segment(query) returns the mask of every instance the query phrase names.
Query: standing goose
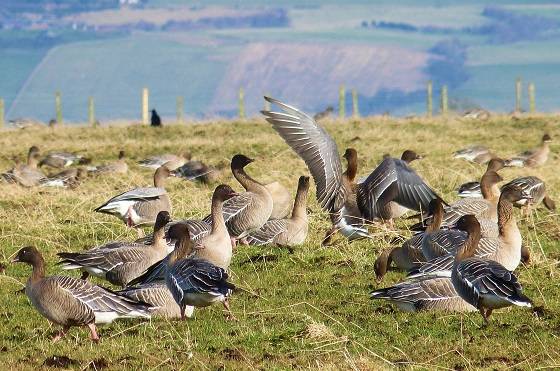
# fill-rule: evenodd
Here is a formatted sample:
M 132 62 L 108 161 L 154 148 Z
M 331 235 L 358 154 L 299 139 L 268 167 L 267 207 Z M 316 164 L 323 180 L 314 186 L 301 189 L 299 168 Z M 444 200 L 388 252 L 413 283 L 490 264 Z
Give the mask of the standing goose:
M 345 204 L 352 191 L 344 179 L 338 149 L 332 137 L 309 116 L 293 107 L 271 98 L 265 96 L 266 100 L 279 106 L 284 112 L 261 111 L 266 119 L 293 150 L 304 160 L 310 171 L 316 184 L 316 196 L 320 206 L 330 214 L 332 223 L 345 236 L 351 240 L 359 238 L 370 237 L 365 228 L 347 223 L 344 217 Z M 387 173 L 381 174 L 372 173 L 365 182 L 357 185 L 357 203 L 362 214 L 369 220 L 380 216 L 370 212 L 377 211 L 375 207 L 380 195 L 371 192 L 380 189 L 384 195 L 384 205 L 390 201 L 395 201 L 403 206 L 417 210 L 422 207 L 426 208 L 430 199 L 436 196 L 413 171 L 402 176 L 402 172 L 393 171 L 394 167 L 389 167 Z M 388 188 L 396 192 L 390 195 L 383 192 Z M 372 175 L 381 175 L 385 178 L 371 179 Z M 379 181 L 380 185 L 374 182 Z
M 544 134 L 542 138 L 541 146 L 532 150 L 525 151 L 517 156 L 510 159 L 506 160 L 506 166 L 513 167 L 530 167 L 532 168 L 541 166 L 545 164 L 548 158 L 550 152 L 549 143 L 553 141 L 549 134 Z
M 36 146 L 32 146 L 28 151 L 27 162 L 26 164 L 17 164 L 12 170 L 10 176 L 14 181 L 24 187 L 31 187 L 36 186 L 46 179 L 46 177 L 38 168 L 40 154 L 39 150 Z
M 301 176 L 298 182 L 298 186 L 296 196 L 293 207 L 291 217 L 284 219 L 272 219 L 266 222 L 262 228 L 249 234 L 247 240 L 250 245 L 260 245 L 274 244 L 280 246 L 290 247 L 302 244 L 306 239 L 308 231 L 307 204 L 307 195 L 309 187 L 309 177 Z
M 531 196 L 525 193 L 520 189 L 514 186 L 504 187 L 498 205 L 498 236 L 482 238 L 477 241 L 477 245 L 473 250 L 476 257 L 482 259 L 495 261 L 501 264 L 511 271 L 515 270 L 521 261 L 521 256 L 522 238 L 513 213 L 513 203 L 525 198 L 531 199 Z M 460 245 L 457 245 L 454 250 L 448 254 L 439 257 L 425 263 L 418 268 L 410 272 L 410 277 L 435 276 L 450 276 L 454 258 Z M 477 229 L 481 229 L 480 222 L 477 221 Z
M 475 198 L 479 198 L 483 197 L 481 191 L 480 182 L 468 182 L 461 185 L 458 190 L 458 196 L 464 198 L 468 198 L 470 197 Z M 497 172 L 505 167 L 505 160 L 498 158 L 494 158 L 489 161 L 487 167 L 486 171 L 492 171 Z
M 255 161 L 241 154 L 237 154 L 232 158 L 231 165 L 232 172 L 237 181 L 244 187 L 245 192 L 238 193 L 233 197 L 228 199 L 223 205 L 222 209 L 223 215 L 234 248 L 237 241 L 244 238 L 249 233 L 262 227 L 267 221 L 272 213 L 273 205 L 273 201 L 269 191 L 265 186 L 251 177 L 245 172 L 244 167 Z M 204 218 L 204 221 L 209 222 L 213 218 L 212 214 Z
M 483 164 L 489 162 L 494 156 L 488 148 L 484 146 L 476 145 L 459 150 L 454 153 L 453 157 L 459 159 L 463 159 L 470 162 L 474 162 L 479 164 Z
M 91 339 L 96 343 L 99 339 L 96 328 L 96 324 L 104 324 L 109 323 L 118 318 L 150 318 L 149 307 L 148 305 L 117 294 L 109 290 L 86 281 L 64 276 L 55 276 L 45 277 L 45 263 L 39 251 L 34 247 L 23 247 L 12 261 L 30 264 L 34 269 L 25 287 L 25 292 L 34 307 L 50 321 L 63 327 L 61 331 L 53 338 L 54 343 L 64 336 L 71 326 L 87 326 L 91 334 Z
M 209 224 L 209 233 L 201 234 L 195 239 L 192 233 L 193 227 L 193 223 L 176 223 L 170 227 L 167 233 L 167 237 L 173 241 L 176 241 L 176 250 L 184 236 L 188 233 L 189 238 L 192 239 L 194 248 L 189 254 L 193 254 L 214 264 L 226 270 L 228 269 L 231 262 L 232 254 L 232 243 L 225 222 L 223 214 L 223 205 L 227 200 L 237 196 L 233 189 L 227 185 L 219 185 L 215 190 L 212 197 L 211 212 L 210 216 L 211 220 Z M 167 255 L 164 259 L 155 263 L 143 274 L 130 282 L 131 285 L 144 284 L 158 281 L 164 279 L 166 264 L 171 255 Z M 200 231 L 200 228 L 196 228 L 196 232 Z
M 165 164 L 170 171 L 175 170 L 185 164 L 191 157 L 191 153 L 185 153 L 179 155 L 169 154 L 155 155 L 139 161 L 137 162 L 140 166 L 149 168 L 153 169 L 157 169 Z
M 459 219 L 459 224 L 465 224 L 461 229 L 466 229 L 469 235 L 468 242 L 457 251 L 452 269 L 451 281 L 457 293 L 467 302 L 478 309 L 486 324 L 493 310 L 512 305 L 531 307 L 532 301 L 522 294 L 522 288 L 514 274 L 498 262 L 491 260 L 483 260 L 474 256 L 480 234 L 480 227 L 476 218 L 470 214 Z
M 194 249 L 187 229 L 185 229 L 182 241 L 177 249 L 172 252 L 167 260 L 167 268 L 165 274 L 165 282 L 167 287 L 172 294 L 175 301 L 180 307 L 181 318 L 185 320 L 185 314 L 187 306 L 200 307 L 208 306 L 216 302 L 222 302 L 228 313 L 229 318 L 234 319 L 229 307 L 228 298 L 235 286 L 227 281 L 228 275 L 224 269 L 198 257 L 188 257 Z
M 154 224 L 157 214 L 161 211 L 171 212 L 171 203 L 164 187 L 165 179 L 170 176 L 170 171 L 165 164 L 157 169 L 154 175 L 154 187 L 136 188 L 121 194 L 112 198 L 104 204 L 94 210 L 94 211 L 116 216 L 122 220 L 129 227 L 136 228 L 139 235 L 144 235 L 140 227 Z
M 115 285 L 122 286 L 126 286 L 130 281 L 144 273 L 147 269 L 155 263 L 163 259 L 167 254 L 167 245 L 164 237 L 165 233 L 164 227 L 170 220 L 169 212 L 161 211 L 158 215 L 155 225 L 153 241 L 150 246 L 134 243 L 120 245 L 103 248 L 96 248 L 80 253 L 69 253 L 63 252 L 56 254 L 62 259 L 59 264 L 65 269 L 80 269 L 94 275 L 105 279 Z
M 90 159 L 78 154 L 66 152 L 52 152 L 48 154 L 40 161 L 39 166 L 48 166 L 59 169 L 70 166 L 76 164 L 82 165 L 87 164 L 91 161 Z
M 102 174 L 113 173 L 124 174 L 128 172 L 128 164 L 126 163 L 125 152 L 121 149 L 118 154 L 118 159 L 116 162 L 110 163 L 105 164 L 88 168 L 88 172 L 89 171 L 96 174 Z

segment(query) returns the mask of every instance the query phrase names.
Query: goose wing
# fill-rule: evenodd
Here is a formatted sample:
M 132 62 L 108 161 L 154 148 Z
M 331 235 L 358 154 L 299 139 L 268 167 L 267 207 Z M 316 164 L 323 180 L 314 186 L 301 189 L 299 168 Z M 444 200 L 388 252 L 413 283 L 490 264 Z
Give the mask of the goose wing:
M 251 232 L 246 238 L 249 245 L 253 245 L 260 246 L 272 243 L 275 237 L 282 233 L 287 231 L 288 223 L 288 219 L 278 219 L 274 220 L 269 220 L 258 230 Z
M 309 116 L 295 108 L 272 98 L 264 97 L 267 101 L 277 105 L 285 112 L 261 111 L 266 119 L 293 150 L 304 160 L 312 175 L 316 185 L 316 197 L 321 207 L 325 210 L 331 212 L 340 210 L 344 204 L 345 193 L 342 183 L 342 167 L 337 147 L 332 137 Z

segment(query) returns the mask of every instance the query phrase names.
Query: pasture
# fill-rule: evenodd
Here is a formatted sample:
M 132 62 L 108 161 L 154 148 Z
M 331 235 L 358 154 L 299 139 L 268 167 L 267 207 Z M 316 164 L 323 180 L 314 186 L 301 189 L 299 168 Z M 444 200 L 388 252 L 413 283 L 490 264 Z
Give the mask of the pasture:
M 128 175 L 89 177 L 75 190 L 37 188 L 27 189 L 11 184 L 0 183 L 1 256 L 3 272 L 0 276 L 0 362 L 5 369 L 34 369 L 58 363 L 76 369 L 156 369 L 277 369 L 300 368 L 333 369 L 386 369 L 400 367 L 434 369 L 532 369 L 560 366 L 560 322 L 559 253 L 560 223 L 557 215 L 541 207 L 528 218 L 516 211 L 524 241 L 532 253 L 531 263 L 516 270 L 525 292 L 540 309 L 507 308 L 496 312 L 485 329 L 479 314 L 420 313 L 416 314 L 401 313 L 387 303 L 368 299 L 370 290 L 390 285 L 404 278 L 403 272 L 390 272 L 382 282 L 376 282 L 372 267 L 378 254 L 397 236 L 411 236 L 407 228 L 411 221 L 399 220 L 396 231 L 371 226 L 374 240 L 349 243 L 338 235 L 332 246 L 324 247 L 319 243 L 330 223 L 315 201 L 313 184 L 309 198 L 310 232 L 307 243 L 291 251 L 279 248 L 238 246 L 231 267 L 232 282 L 243 289 L 232 295 L 231 307 L 239 322 L 226 321 L 219 305 L 195 311 L 194 318 L 183 322 L 154 319 L 147 321 L 122 320 L 100 329 L 101 343 L 93 344 L 87 337 L 87 331 L 73 328 L 67 337 L 54 345 L 49 339 L 55 330 L 30 304 L 25 295 L 17 294 L 31 272 L 28 266 L 7 263 L 21 246 L 36 245 L 47 261 L 47 274 L 58 274 L 56 251 L 79 251 L 112 240 L 134 240 L 137 234 L 112 217 L 91 211 L 113 195 L 136 186 L 152 184 L 152 173 L 135 165 L 135 161 L 152 154 L 186 151 L 210 164 L 228 163 L 234 153 L 242 153 L 258 160 L 247 167 L 247 172 L 262 182 L 279 181 L 295 193 L 298 175 L 309 174 L 305 165 L 261 118 L 244 121 L 166 126 L 160 129 L 138 126 L 70 127 L 2 132 L 0 168 L 10 169 L 13 156 L 23 157 L 31 145 L 37 145 L 43 153 L 53 150 L 81 151 L 100 163 L 114 160 L 120 148 L 126 152 L 131 170 Z M 483 122 L 444 118 L 406 120 L 380 117 L 327 122 L 323 125 L 336 140 L 341 154 L 347 146 L 357 148 L 359 159 L 359 177 L 368 175 L 386 152 L 396 157 L 407 148 L 427 156 L 411 166 L 448 201 L 456 200 L 456 186 L 466 181 L 478 179 L 485 168 L 452 158 L 451 153 L 470 144 L 485 144 L 504 157 L 537 146 L 545 130 L 555 139 L 560 137 L 557 116 L 533 116 L 514 121 L 505 115 Z M 173 203 L 173 219 L 203 217 L 210 209 L 210 196 L 216 184 L 207 186 L 172 178 L 166 184 Z M 503 169 L 500 174 L 507 180 L 524 175 L 535 175 L 546 181 L 550 197 L 560 201 L 559 145 L 553 141 L 551 159 L 539 169 Z M 219 181 L 241 189 L 227 168 Z M 64 272 L 77 277 L 78 272 Z

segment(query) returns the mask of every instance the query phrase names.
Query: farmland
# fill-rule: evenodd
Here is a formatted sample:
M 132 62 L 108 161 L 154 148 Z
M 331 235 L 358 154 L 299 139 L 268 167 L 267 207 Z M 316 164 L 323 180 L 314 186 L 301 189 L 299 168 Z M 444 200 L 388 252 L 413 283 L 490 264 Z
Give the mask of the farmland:
M 236 250 L 231 268 L 232 281 L 242 289 L 230 301 L 238 322 L 227 322 L 218 306 L 195 311 L 194 319 L 183 322 L 159 320 L 117 322 L 100 330 L 101 342 L 97 346 L 87 339 L 85 331 L 74 329 L 58 344 L 49 341 L 54 328 L 32 308 L 25 296 L 16 294 L 30 273 L 28 267 L 6 263 L 20 247 L 33 244 L 44 253 L 48 274 L 58 274 L 56 252 L 81 250 L 112 240 L 133 240 L 136 234 L 113 218 L 91 212 L 111 196 L 135 186 L 151 184 L 151 173 L 134 165 L 136 160 L 155 153 L 190 151 L 194 157 L 210 164 L 227 163 L 234 153 L 243 153 L 258 160 L 246 169 L 254 177 L 266 183 L 277 179 L 294 193 L 298 176 L 308 172 L 304 164 L 262 119 L 166 126 L 161 129 L 121 125 L 93 128 L 71 127 L 3 132 L 0 143 L 3 149 L 0 168 L 9 169 L 13 155 L 22 157 L 30 145 L 36 145 L 45 153 L 51 150 L 81 151 L 98 162 L 112 161 L 120 149 L 126 150 L 131 171 L 127 176 L 89 177 L 74 191 L 39 188 L 25 189 L 11 184 L 0 184 L 1 258 L 6 267 L 0 278 L 0 361 L 6 368 L 37 369 L 53 356 L 66 356 L 71 368 L 106 368 L 231 369 L 275 368 L 374 369 L 399 367 L 461 369 L 487 368 L 491 369 L 557 367 L 560 363 L 560 291 L 558 281 L 560 223 L 557 215 L 541 208 L 525 219 L 517 213 L 524 241 L 533 254 L 531 263 L 516 270 L 528 296 L 545 309 L 536 313 L 516 307 L 495 312 L 488 328 L 482 328 L 480 314 L 400 313 L 386 303 L 369 301 L 368 292 L 402 280 L 402 272 L 390 272 L 382 282 L 376 283 L 372 268 L 376 257 L 398 235 L 409 236 L 408 221 L 398 221 L 396 232 L 372 226 L 373 240 L 349 243 L 338 236 L 330 248 L 319 245 L 329 220 L 316 204 L 313 186 L 308 206 L 311 219 L 309 241 L 292 252 L 281 248 L 241 246 Z M 461 183 L 480 177 L 484 168 L 451 158 L 451 152 L 474 142 L 487 145 L 504 157 L 535 146 L 545 130 L 555 138 L 560 136 L 557 116 L 534 116 L 515 121 L 502 115 L 485 122 L 467 121 L 453 117 L 409 120 L 381 117 L 325 122 L 325 128 L 334 136 L 340 151 L 352 145 L 359 153 L 359 176 L 367 175 L 387 152 L 397 157 L 407 147 L 427 156 L 412 165 L 447 201 L 456 200 L 455 189 Z M 213 185 L 207 186 L 169 178 L 167 189 L 174 206 L 173 219 L 200 217 L 207 215 Z M 506 180 L 522 175 L 537 175 L 546 181 L 551 198 L 560 200 L 558 143 L 552 143 L 553 156 L 545 166 L 537 169 L 503 169 L 502 174 Z M 240 189 L 228 170 L 219 181 Z

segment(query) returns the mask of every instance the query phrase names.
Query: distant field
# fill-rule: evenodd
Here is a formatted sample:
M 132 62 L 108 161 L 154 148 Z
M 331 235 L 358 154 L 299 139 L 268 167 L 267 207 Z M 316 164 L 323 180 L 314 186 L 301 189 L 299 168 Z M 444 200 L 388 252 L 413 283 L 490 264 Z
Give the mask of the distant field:
M 144 369 L 166 368 L 173 369 L 287 369 L 291 368 L 336 369 L 386 369 L 400 367 L 427 369 L 521 369 L 556 368 L 560 363 L 560 290 L 558 286 L 560 257 L 560 223 L 557 214 L 539 208 L 535 215 L 519 220 L 524 241 L 532 252 L 532 264 L 519 267 L 517 273 L 528 295 L 545 310 L 540 315 L 518 308 L 495 311 L 488 328 L 481 328 L 482 319 L 478 313 L 464 315 L 437 313 L 409 314 L 397 312 L 388 303 L 370 301 L 367 294 L 373 289 L 396 283 L 404 274 L 391 271 L 381 284 L 375 281 L 372 267 L 376 258 L 395 235 L 410 236 L 407 221 L 400 221 L 396 233 L 372 226 L 376 239 L 349 244 L 338 236 L 332 248 L 319 246 L 328 220 L 315 201 L 313 185 L 309 202 L 311 223 L 309 240 L 293 252 L 273 247 L 258 248 L 242 246 L 236 251 L 231 268 L 233 282 L 251 292 L 234 293 L 230 304 L 239 322 L 226 322 L 220 307 L 196 310 L 194 319 L 179 323 L 155 319 L 150 322 L 122 321 L 100 329 L 101 344 L 91 344 L 85 330 L 73 329 L 65 339 L 55 345 L 48 340 L 55 329 L 31 307 L 26 297 L 13 293 L 22 287 L 30 272 L 28 267 L 6 263 L 21 246 L 34 244 L 44 253 L 50 275 L 59 273 L 55 252 L 81 250 L 112 240 L 134 240 L 135 234 L 115 219 L 91 211 L 114 194 L 138 185 L 149 185 L 153 174 L 134 165 L 136 160 L 150 154 L 190 150 L 195 158 L 213 164 L 228 161 L 234 153 L 243 153 L 258 160 L 246 170 L 262 182 L 278 180 L 294 192 L 299 174 L 308 174 L 304 164 L 267 124 L 260 120 L 200 125 L 169 126 L 156 131 L 149 127 L 69 128 L 2 132 L 0 170 L 12 167 L 11 156 L 23 156 L 30 144 L 38 145 L 41 150 L 79 150 L 94 158 L 94 164 L 115 159 L 118 149 L 125 149 L 132 172 L 127 176 L 89 178 L 76 190 L 26 189 L 0 183 L 1 259 L 7 270 L 0 277 L 0 361 L 5 369 L 37 369 L 51 356 L 66 356 L 75 362 L 71 368 Z M 560 135 L 557 116 L 513 120 L 503 116 L 484 122 L 435 119 L 402 120 L 377 118 L 327 122 L 324 127 L 334 136 L 341 152 L 350 145 L 359 152 L 359 176 L 367 175 L 387 152 L 396 156 L 409 147 L 427 156 L 412 165 L 447 201 L 456 200 L 455 189 L 462 182 L 479 178 L 484 168 L 451 158 L 451 152 L 472 143 L 486 144 L 503 157 L 535 146 L 545 130 L 556 140 Z M 174 205 L 173 219 L 206 215 L 213 186 L 204 186 L 170 178 L 167 188 Z M 559 144 L 553 142 L 551 160 L 540 169 L 508 169 L 501 171 L 506 181 L 520 175 L 537 175 L 546 181 L 551 198 L 560 201 Z M 220 181 L 241 189 L 227 170 Z

